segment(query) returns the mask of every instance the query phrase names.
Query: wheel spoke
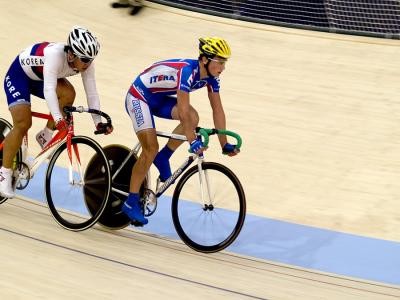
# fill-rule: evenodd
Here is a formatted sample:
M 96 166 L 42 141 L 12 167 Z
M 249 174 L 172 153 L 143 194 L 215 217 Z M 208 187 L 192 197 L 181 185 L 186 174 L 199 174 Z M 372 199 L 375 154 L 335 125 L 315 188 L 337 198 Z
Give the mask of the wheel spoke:
M 200 178 L 197 166 L 190 169 L 183 175 L 176 188 L 173 198 L 172 207 L 173 219 L 176 230 L 183 241 L 190 247 L 198 251 L 205 252 L 214 252 L 219 251 L 227 247 L 235 240 L 241 229 L 244 222 L 246 206 L 244 193 L 239 181 L 235 175 L 228 169 L 222 165 L 215 163 L 203 163 L 202 167 L 206 174 L 203 184 L 204 193 L 201 192 Z M 205 195 L 207 200 L 204 205 L 200 195 Z
M 46 196 L 50 210 L 58 224 L 67 229 L 77 231 L 83 230 L 89 228 L 95 224 L 101 216 L 106 206 L 110 190 L 111 180 L 111 175 L 108 162 L 101 147 L 93 140 L 87 137 L 77 136 L 72 138 L 73 149 L 72 153 L 72 160 L 69 159 L 66 145 L 66 141 L 59 147 L 51 158 L 49 164 L 46 174 Z M 69 184 L 69 174 L 72 174 L 74 184 Z M 75 156 L 79 152 L 79 159 Z

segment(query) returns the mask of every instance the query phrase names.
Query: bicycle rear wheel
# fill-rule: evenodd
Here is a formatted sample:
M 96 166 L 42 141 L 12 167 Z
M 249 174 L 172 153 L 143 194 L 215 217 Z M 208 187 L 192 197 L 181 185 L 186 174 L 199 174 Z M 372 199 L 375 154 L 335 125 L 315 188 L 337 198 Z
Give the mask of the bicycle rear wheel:
M 2 144 L 7 134 L 11 131 L 12 127 L 12 125 L 6 120 L 2 118 L 0 118 L 0 144 Z M 14 169 L 22 160 L 22 156 L 21 151 L 20 149 L 14 159 L 13 163 Z M 3 148 L 1 145 L 0 150 L 0 168 L 3 164 Z M 4 203 L 8 198 L 0 196 L 0 204 Z M 13 177 L 13 187 L 15 184 L 15 180 Z
M 129 193 L 130 180 L 133 167 L 137 160 L 136 154 L 132 153 L 130 149 L 121 145 L 114 144 L 104 147 L 103 150 L 109 163 L 111 172 L 111 188 L 108 203 L 102 215 L 98 221 L 99 224 L 111 230 L 115 230 L 124 228 L 131 224 L 137 226 L 137 224 L 131 221 L 127 215 L 122 212 L 121 208 L 127 197 L 125 194 Z M 147 182 L 146 177 L 140 188 L 139 193 L 142 199 L 144 192 Z M 96 202 L 99 199 L 94 199 L 89 195 L 85 195 L 86 201 Z M 96 172 L 95 168 L 90 172 Z
M 111 183 L 111 187 L 123 192 L 129 193 L 129 186 L 132 169 L 137 159 L 135 155 L 130 156 L 123 166 L 122 165 L 130 153 L 129 149 L 121 145 L 107 145 L 103 150 L 110 165 L 111 175 L 112 179 Z M 109 229 L 115 230 L 124 228 L 131 224 L 131 220 L 129 218 L 121 209 L 122 205 L 127 197 L 111 189 L 108 202 L 103 213 L 98 222 L 101 225 Z M 90 195 L 86 195 L 86 201 L 96 202 L 99 199 L 93 199 Z M 95 168 L 90 172 L 95 172 Z M 118 171 L 117 177 L 114 175 Z
M 202 167 L 204 174 L 202 188 L 201 187 L 198 166 L 191 167 L 182 177 L 178 183 L 173 195 L 172 204 L 172 217 L 175 228 L 182 241 L 191 248 L 197 251 L 207 253 L 217 252 L 222 250 L 229 246 L 238 236 L 244 223 L 246 211 L 246 203 L 244 191 L 239 180 L 231 170 L 221 164 L 210 162 L 203 162 Z
M 46 196 L 49 208 L 53 216 L 57 223 L 66 229 L 74 231 L 81 231 L 89 228 L 95 224 L 101 216 L 106 206 L 110 191 L 111 180 L 110 169 L 107 159 L 99 144 L 89 137 L 80 136 L 76 136 L 71 138 L 71 151 L 68 152 L 67 141 L 64 141 L 55 151 L 50 160 L 46 173 L 45 183 L 46 189 Z M 92 202 L 86 200 L 86 195 L 90 195 L 90 198 L 97 200 Z M 72 155 L 70 160 L 69 153 Z

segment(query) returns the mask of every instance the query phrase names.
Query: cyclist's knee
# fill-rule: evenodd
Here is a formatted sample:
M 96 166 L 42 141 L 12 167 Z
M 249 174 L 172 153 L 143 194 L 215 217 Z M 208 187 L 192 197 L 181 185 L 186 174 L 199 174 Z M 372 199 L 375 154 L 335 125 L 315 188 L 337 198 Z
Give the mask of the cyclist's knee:
M 26 119 L 15 119 L 13 123 L 13 128 L 18 134 L 22 136 L 23 135 L 31 128 L 32 124 L 32 119 L 30 118 Z
M 137 132 L 137 135 L 141 144 L 142 148 L 141 156 L 145 158 L 150 160 L 154 159 L 154 158 L 158 152 L 159 146 L 157 138 L 155 129 L 149 129 Z
M 146 160 L 153 161 L 159 150 L 159 147 L 158 142 L 154 142 L 152 143 L 151 143 L 146 144 L 148 145 L 142 146 L 142 154 Z
M 149 159 L 154 160 L 154 159 L 157 154 L 159 150 L 159 146 L 157 142 L 156 144 L 154 144 L 148 145 L 147 149 L 145 150 L 147 150 L 147 154 L 149 158 Z
M 66 106 L 72 106 L 74 102 L 76 95 L 75 89 L 71 89 L 73 90 L 69 90 L 65 93 L 63 98 L 60 98 L 60 103 L 63 107 Z
M 32 120 L 30 106 L 24 105 L 16 105 L 10 109 L 13 121 L 13 128 L 16 130 L 14 131 L 24 135 L 32 125 Z
M 191 119 L 193 127 L 196 127 L 199 123 L 199 116 L 198 112 L 194 109 L 192 109 L 190 113 L 191 117 Z
M 76 96 L 76 92 L 73 86 L 67 79 L 63 78 L 62 79 L 58 79 L 57 84 L 57 95 L 59 99 L 60 105 L 61 106 L 70 106 L 72 105 L 74 101 Z

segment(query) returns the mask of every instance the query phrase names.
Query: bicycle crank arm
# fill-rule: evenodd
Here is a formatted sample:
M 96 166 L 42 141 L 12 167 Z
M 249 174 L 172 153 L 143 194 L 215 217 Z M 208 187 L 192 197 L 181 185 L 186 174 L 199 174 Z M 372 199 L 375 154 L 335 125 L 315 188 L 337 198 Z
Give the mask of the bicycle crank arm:
M 127 197 L 129 196 L 129 193 L 122 191 L 118 189 L 112 187 L 111 189 L 112 191 Z

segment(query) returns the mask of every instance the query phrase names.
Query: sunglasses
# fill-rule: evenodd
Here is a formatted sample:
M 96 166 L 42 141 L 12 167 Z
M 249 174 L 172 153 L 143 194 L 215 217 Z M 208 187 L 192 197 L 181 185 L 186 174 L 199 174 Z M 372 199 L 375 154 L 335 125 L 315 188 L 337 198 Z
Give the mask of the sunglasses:
M 212 59 L 210 58 L 209 60 L 217 63 L 223 66 L 225 65 L 227 61 L 225 60 Z
M 81 61 L 82 62 L 86 64 L 87 64 L 93 61 L 93 59 L 92 58 L 82 57 L 78 57 Z

